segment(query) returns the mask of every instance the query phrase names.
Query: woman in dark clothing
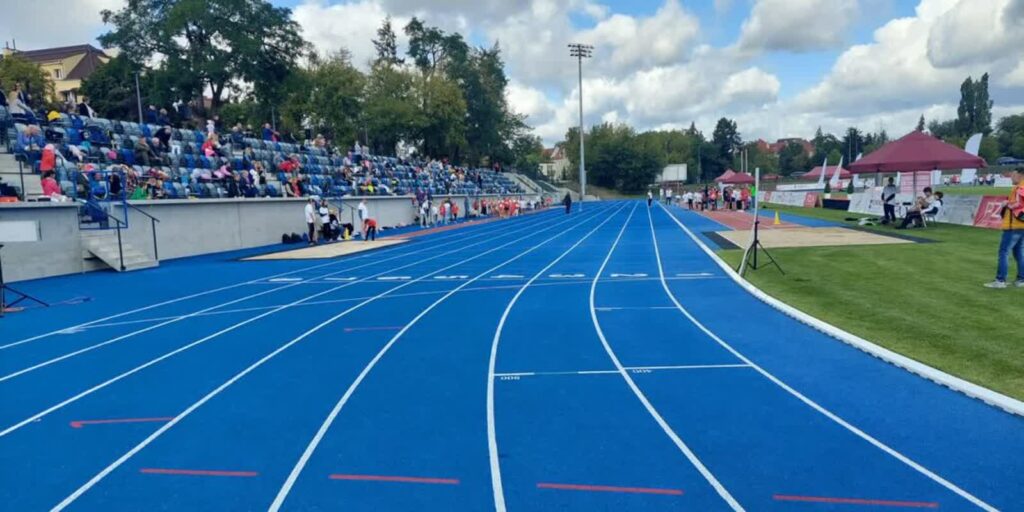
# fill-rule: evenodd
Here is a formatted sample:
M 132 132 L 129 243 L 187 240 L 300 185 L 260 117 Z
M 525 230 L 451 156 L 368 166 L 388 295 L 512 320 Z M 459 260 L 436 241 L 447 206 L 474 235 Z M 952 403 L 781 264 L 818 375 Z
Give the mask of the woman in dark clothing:
M 562 202 L 565 206 L 566 212 L 566 214 L 570 214 L 571 210 L 572 202 L 571 196 L 567 192 Z

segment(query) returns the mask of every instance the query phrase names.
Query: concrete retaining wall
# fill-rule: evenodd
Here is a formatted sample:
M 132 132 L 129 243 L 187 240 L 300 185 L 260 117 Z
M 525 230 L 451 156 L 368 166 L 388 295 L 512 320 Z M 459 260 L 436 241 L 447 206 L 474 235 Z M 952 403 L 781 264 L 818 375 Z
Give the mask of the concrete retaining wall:
M 133 205 L 161 220 L 156 226 L 160 260 L 228 251 L 280 243 L 282 233 L 305 233 L 304 208 L 306 200 L 301 198 L 279 198 L 275 199 L 227 199 L 132 201 Z M 64 203 L 12 203 L 0 205 L 0 220 L 38 220 L 41 225 L 42 241 L 33 243 L 8 243 L 0 253 L 3 258 L 5 279 L 10 282 L 89 271 L 96 268 L 96 264 L 84 260 L 76 205 Z M 414 222 L 416 212 L 411 197 L 366 197 L 369 213 L 384 227 L 404 226 Z M 128 210 L 129 229 L 122 231 L 123 241 L 152 256 L 153 248 L 151 221 L 139 212 Z M 341 205 L 341 222 L 351 222 L 360 199 L 345 199 Z M 463 210 L 465 196 L 451 196 Z

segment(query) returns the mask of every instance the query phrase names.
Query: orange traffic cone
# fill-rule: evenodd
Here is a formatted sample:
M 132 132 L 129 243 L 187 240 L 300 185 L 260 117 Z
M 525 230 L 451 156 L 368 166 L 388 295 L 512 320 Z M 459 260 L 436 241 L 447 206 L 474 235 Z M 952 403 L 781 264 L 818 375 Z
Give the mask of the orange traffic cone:
M 776 209 L 774 218 L 773 225 L 781 225 L 781 223 L 779 211 L 778 212 Z

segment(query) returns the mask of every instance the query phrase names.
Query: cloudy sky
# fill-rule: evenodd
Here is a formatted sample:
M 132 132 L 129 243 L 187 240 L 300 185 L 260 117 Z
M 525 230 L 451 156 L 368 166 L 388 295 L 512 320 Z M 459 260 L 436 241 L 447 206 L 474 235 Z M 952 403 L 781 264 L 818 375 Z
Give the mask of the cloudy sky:
M 810 137 L 817 126 L 836 132 L 852 125 L 871 132 L 883 127 L 893 136 L 912 130 L 919 116 L 942 119 L 954 117 L 962 79 L 989 71 L 996 118 L 1011 113 L 1024 113 L 1024 0 L 379 0 L 271 0 L 292 10 L 309 40 L 324 51 L 347 47 L 361 66 L 372 56 L 371 39 L 384 16 L 390 14 L 399 28 L 413 15 L 465 36 L 473 45 L 501 44 L 512 83 L 508 97 L 547 143 L 557 142 L 577 119 L 578 90 L 575 61 L 568 56 L 567 43 L 580 42 L 595 45 L 594 58 L 584 63 L 584 106 L 588 125 L 602 120 L 625 122 L 642 129 L 685 127 L 692 121 L 709 134 L 719 116 L 736 118 L 744 140 L 793 136 Z M 104 29 L 97 14 L 101 8 L 116 7 L 124 0 L 38 0 L 13 4 L 0 20 L 0 38 L 15 39 L 22 50 L 93 41 Z M 61 12 L 58 18 L 39 16 L 39 12 Z

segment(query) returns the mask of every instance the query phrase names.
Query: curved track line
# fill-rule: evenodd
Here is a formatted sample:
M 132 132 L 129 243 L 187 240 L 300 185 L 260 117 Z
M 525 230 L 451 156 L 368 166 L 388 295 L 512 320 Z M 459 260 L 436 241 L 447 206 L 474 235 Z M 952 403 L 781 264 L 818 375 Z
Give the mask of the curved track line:
M 345 405 L 364 379 L 395 343 L 422 318 L 436 307 L 463 288 L 475 281 L 519 259 L 551 241 L 573 230 L 594 219 L 598 215 L 589 211 L 589 216 L 583 220 L 576 222 L 569 228 L 548 238 L 524 251 L 481 273 L 452 290 L 425 308 L 388 341 L 368 364 L 364 368 L 351 384 L 324 421 L 293 468 L 268 510 L 270 512 L 278 512 L 282 506 L 295 482 L 330 427 Z M 604 209 L 597 209 L 598 213 Z
M 611 248 L 602 263 L 591 285 L 589 297 L 589 306 L 591 318 L 596 332 L 604 348 L 612 362 L 629 387 L 665 433 L 719 495 L 734 511 L 740 512 L 745 510 L 670 426 L 648 399 L 622 364 L 606 339 L 597 316 L 595 305 L 596 286 L 600 278 L 612 256 L 632 216 L 632 210 L 629 218 L 623 225 Z M 647 208 L 649 216 L 651 207 Z
M 191 405 L 170 421 L 106 467 L 52 508 L 50 512 L 58 512 L 65 509 L 102 480 L 136 454 L 207 402 L 211 400 L 233 384 L 292 346 L 346 315 L 384 296 L 393 291 L 410 285 L 432 275 L 499 250 L 505 247 L 535 235 L 536 231 L 525 236 L 520 237 L 456 263 L 424 275 L 414 280 L 407 281 L 348 309 L 324 321 L 266 355 L 232 377 Z M 567 222 L 563 221 L 543 229 L 539 232 L 547 231 Z
M 530 285 L 541 277 L 594 233 L 608 222 L 626 206 L 622 206 L 610 215 L 602 222 L 522 285 L 509 302 L 500 319 L 493 338 L 489 359 L 488 372 L 486 410 L 488 446 L 493 496 L 497 512 L 505 512 L 506 508 L 497 446 L 494 406 L 494 386 L 497 351 L 504 326 L 510 313 L 520 297 Z
M 996 512 L 997 509 L 897 451 L 843 419 L 799 392 L 745 356 L 726 342 L 697 319 L 680 303 L 664 279 L 664 273 L 652 217 L 649 211 L 648 213 L 651 235 L 654 243 L 656 259 L 663 289 L 675 306 L 690 322 L 717 343 L 766 378 L 799 400 L 847 430 L 942 486 L 962 497 L 981 509 L 991 512 Z M 689 235 L 689 230 L 684 228 Z

